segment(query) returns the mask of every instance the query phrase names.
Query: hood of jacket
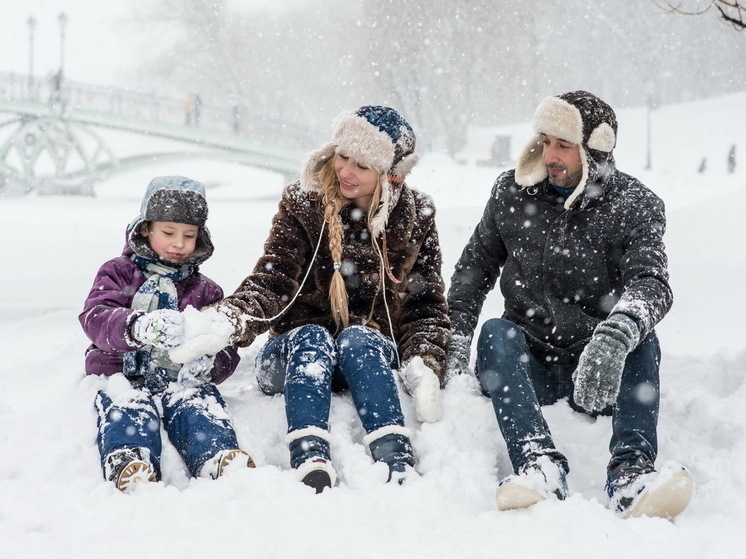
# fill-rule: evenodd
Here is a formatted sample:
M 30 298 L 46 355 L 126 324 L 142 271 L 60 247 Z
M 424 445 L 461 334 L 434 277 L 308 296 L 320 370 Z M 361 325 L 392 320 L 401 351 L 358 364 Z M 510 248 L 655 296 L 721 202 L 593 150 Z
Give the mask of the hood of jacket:
M 190 224 L 198 226 L 199 230 L 194 252 L 179 265 L 199 266 L 213 254 L 214 248 L 206 222 L 208 212 L 204 186 L 199 182 L 185 177 L 173 176 L 165 176 L 152 179 L 147 188 L 142 201 L 140 212 L 130 223 L 126 230 L 127 243 L 132 252 L 139 256 L 158 261 L 158 256 L 151 248 L 146 238 L 141 235 L 140 230 L 142 225 L 150 221 L 165 221 Z

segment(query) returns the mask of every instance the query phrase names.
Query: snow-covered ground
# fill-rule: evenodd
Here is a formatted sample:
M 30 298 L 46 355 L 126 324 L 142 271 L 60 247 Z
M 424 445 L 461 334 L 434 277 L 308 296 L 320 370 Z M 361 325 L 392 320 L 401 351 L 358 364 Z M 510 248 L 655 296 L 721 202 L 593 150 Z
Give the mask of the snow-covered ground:
M 249 557 L 369 558 L 606 557 L 674 557 L 687 559 L 738 557 L 746 547 L 746 436 L 746 338 L 743 325 L 746 308 L 741 292 L 745 278 L 746 146 L 741 128 L 746 120 L 746 93 L 688 105 L 665 107 L 653 113 L 652 170 L 645 170 L 645 111 L 620 111 L 619 168 L 639 177 L 667 201 L 669 224 L 667 236 L 675 306 L 658 328 L 663 348 L 659 465 L 674 459 L 689 466 L 698 485 L 691 507 L 673 522 L 657 519 L 620 520 L 605 508 L 603 490 L 610 421 L 576 414 L 563 402 L 544 409 L 558 446 L 570 458 L 570 499 L 564 502 L 545 502 L 523 511 L 497 512 L 494 487 L 510 469 L 490 402 L 478 392 L 473 378 L 459 377 L 445 389 L 443 420 L 418 426 L 410 401 L 403 399 L 422 477 L 403 487 L 383 485 L 384 467 L 373 464 L 362 442 L 362 429 L 348 394 L 334 396 L 331 415 L 332 450 L 341 485 L 318 496 L 296 481 L 288 466 L 283 399 L 261 395 L 254 378 L 253 357 L 263 338 L 244 351 L 237 373 L 221 386 L 233 416 L 240 441 L 258 463 L 257 470 L 235 471 L 216 481 L 189 478 L 175 450 L 167 443 L 163 452 L 164 480 L 124 496 L 102 480 L 95 440 L 94 394 L 104 380 L 83 376 L 83 352 L 88 343 L 76 320 L 98 266 L 121 251 L 126 224 L 137 214 L 146 183 L 157 174 L 184 174 L 208 185 L 209 222 L 217 250 L 202 270 L 230 292 L 252 267 L 260 252 L 283 183 L 275 174 L 203 160 L 158 165 L 112 178 L 97 187 L 97 197 L 0 197 L 2 274 L 0 305 L 0 558 Z M 499 169 L 457 164 L 441 154 L 427 154 L 408 182 L 435 197 L 447 279 L 480 213 Z M 485 157 L 494 133 L 513 133 L 513 151 L 517 153 L 529 133 L 526 123 L 475 132 L 466 153 L 474 160 Z M 739 141 L 738 166 L 732 175 L 725 170 L 728 148 Z M 489 296 L 482 319 L 501 314 L 501 300 L 497 294 Z M 708 162 L 705 174 L 696 172 L 704 157 Z

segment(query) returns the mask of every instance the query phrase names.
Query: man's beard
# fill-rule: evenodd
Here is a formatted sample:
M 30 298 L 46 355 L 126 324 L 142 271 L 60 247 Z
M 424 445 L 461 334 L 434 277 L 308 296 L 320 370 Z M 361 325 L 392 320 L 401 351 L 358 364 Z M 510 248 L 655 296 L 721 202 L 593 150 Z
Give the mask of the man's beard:
M 574 188 L 579 185 L 582 175 L 582 169 L 573 174 L 568 173 L 566 168 L 564 173 L 557 175 L 548 174 L 548 179 L 551 185 L 561 188 Z

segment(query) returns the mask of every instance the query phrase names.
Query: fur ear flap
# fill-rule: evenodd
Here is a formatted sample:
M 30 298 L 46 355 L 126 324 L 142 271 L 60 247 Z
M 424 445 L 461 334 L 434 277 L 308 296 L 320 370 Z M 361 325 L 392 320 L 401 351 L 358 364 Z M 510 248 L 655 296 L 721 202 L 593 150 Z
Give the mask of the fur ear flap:
M 542 159 L 542 139 L 537 133 L 522 151 L 517 161 L 515 173 L 515 179 L 517 184 L 525 187 L 532 186 L 544 180 L 547 176 L 547 171 Z
M 335 155 L 335 144 L 329 142 L 317 150 L 310 153 L 303 168 L 300 179 L 302 188 L 307 191 L 321 191 L 321 186 L 318 182 L 318 173 L 325 163 Z
M 590 149 L 592 149 L 604 152 L 611 152 L 615 145 L 616 140 L 614 130 L 608 123 L 602 121 L 592 132 L 588 140 L 587 144 Z
M 380 177 L 381 198 L 379 210 L 373 216 L 370 221 L 370 231 L 374 238 L 380 236 L 385 230 L 390 212 L 397 203 L 399 195 L 399 185 L 392 186 L 386 175 Z
M 394 176 L 399 177 L 405 178 L 411 171 L 420 159 L 420 154 L 416 153 L 413 153 L 404 157 L 393 167 L 389 173 Z

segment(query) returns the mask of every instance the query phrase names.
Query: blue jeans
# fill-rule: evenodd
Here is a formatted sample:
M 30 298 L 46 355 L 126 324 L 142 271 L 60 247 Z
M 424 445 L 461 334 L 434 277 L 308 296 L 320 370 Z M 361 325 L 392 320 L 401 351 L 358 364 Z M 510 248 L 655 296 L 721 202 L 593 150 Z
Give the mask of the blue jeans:
M 225 408 L 225 402 L 214 384 L 205 384 L 195 388 L 177 392 L 166 391 L 154 396 L 144 387 L 132 387 L 133 396 L 124 402 L 112 398 L 104 391 L 99 391 L 95 403 L 98 419 L 98 435 L 97 440 L 103 466 L 106 456 L 117 449 L 143 447 L 148 449 L 156 474 L 160 480 L 160 461 L 162 446 L 160 430 L 161 422 L 155 399 L 160 398 L 163 410 L 163 426 L 169 438 L 184 461 L 191 475 L 196 478 L 205 462 L 220 451 L 239 448 L 235 432 Z
M 396 358 L 395 348 L 390 340 L 377 331 L 363 326 L 354 326 L 344 329 L 335 340 L 329 331 L 323 327 L 312 324 L 299 327 L 269 340 L 259 352 L 256 359 L 257 379 L 261 390 L 268 395 L 284 393 L 288 433 L 309 427 L 316 427 L 327 431 L 332 391 L 349 389 L 364 429 L 368 433 L 389 425 L 405 425 L 392 367 Z
M 477 349 L 477 374 L 483 390 L 492 400 L 499 426 L 507 445 L 509 457 L 515 473 L 530 457 L 546 454 L 569 470 L 566 459 L 555 447 L 548 427 L 540 408 L 566 398 L 573 409 L 583 413 L 589 413 L 574 402 L 572 376 L 577 364 L 543 364 L 531 352 L 522 331 L 513 323 L 504 319 L 491 319 L 484 324 L 480 333 Z M 634 462 L 641 454 L 654 464 L 657 456 L 657 425 L 659 405 L 659 378 L 660 350 L 657 336 L 652 331 L 627 357 L 622 377 L 620 390 L 616 405 L 594 415 L 612 415 L 612 435 L 609 447 L 611 455 L 609 471 L 622 462 Z

